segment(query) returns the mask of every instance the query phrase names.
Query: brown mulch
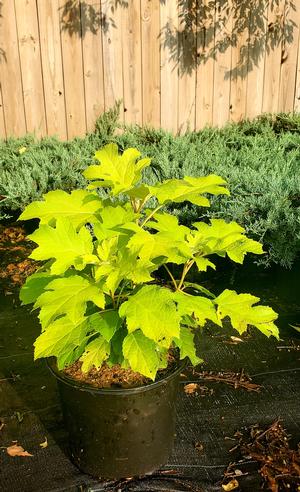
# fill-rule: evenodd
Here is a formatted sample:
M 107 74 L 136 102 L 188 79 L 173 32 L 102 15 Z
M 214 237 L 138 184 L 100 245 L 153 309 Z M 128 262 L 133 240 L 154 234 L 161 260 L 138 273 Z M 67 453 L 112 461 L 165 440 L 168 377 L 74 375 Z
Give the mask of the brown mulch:
M 26 234 L 23 227 L 18 225 L 15 225 L 7 227 L 0 225 L 0 256 L 1 260 L 0 265 L 0 279 L 6 293 L 9 293 L 9 290 L 22 285 L 28 276 L 32 274 L 38 267 L 38 263 L 28 258 L 34 246 L 26 237 Z
M 234 434 L 234 439 L 238 442 L 229 452 L 238 451 L 240 455 L 235 463 L 231 463 L 224 473 L 224 483 L 226 484 L 228 480 L 236 479 L 239 474 L 244 474 L 238 470 L 234 469 L 242 467 L 242 460 L 247 460 L 251 459 L 257 461 L 260 467 L 258 470 L 262 478 L 262 488 L 274 492 L 283 492 L 288 490 L 291 492 L 300 492 L 300 442 L 297 449 L 291 449 L 289 443 L 289 436 L 283 426 L 279 418 L 267 428 L 263 429 L 257 424 L 248 428 L 244 428 Z M 236 475 L 235 470 L 241 473 Z

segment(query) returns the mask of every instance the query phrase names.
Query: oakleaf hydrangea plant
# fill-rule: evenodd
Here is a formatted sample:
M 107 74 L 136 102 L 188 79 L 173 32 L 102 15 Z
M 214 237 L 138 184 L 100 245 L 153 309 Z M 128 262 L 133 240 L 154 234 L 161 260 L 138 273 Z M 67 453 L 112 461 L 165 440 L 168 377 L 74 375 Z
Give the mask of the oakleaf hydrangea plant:
M 99 368 L 105 362 L 109 365 L 121 364 L 154 380 L 158 370 L 167 367 L 169 349 L 178 348 L 181 359 L 188 357 L 193 365 L 202 361 L 195 353 L 194 335 L 208 320 L 220 326 L 224 317 L 229 317 L 233 326 L 241 335 L 250 324 L 266 335 L 278 337 L 278 328 L 273 324 L 278 315 L 269 307 L 257 305 L 259 298 L 249 294 L 239 294 L 228 288 L 216 297 L 200 285 L 188 281 L 191 268 L 202 272 L 215 267 L 212 255 L 227 256 L 235 262 L 242 263 L 247 252 L 263 254 L 261 244 L 246 237 L 244 229 L 235 222 L 228 223 L 221 219 L 212 219 L 209 223 L 195 222 L 191 228 L 179 224 L 178 219 L 166 211 L 166 204 L 188 202 L 207 208 L 210 203 L 206 195 L 230 195 L 225 181 L 217 175 L 172 179 L 150 186 L 142 183 L 142 172 L 152 161 L 148 158 L 140 158 L 140 151 L 130 147 L 120 155 L 116 144 L 111 143 L 94 154 L 97 162 L 86 169 L 84 175 L 90 183 L 85 190 L 76 190 L 69 193 L 60 190 L 52 191 L 44 195 L 44 200 L 30 203 L 19 218 L 23 220 L 40 218 L 39 228 L 28 237 L 37 244 L 30 258 L 43 261 L 41 268 L 29 277 L 21 290 L 20 297 L 23 304 L 34 303 L 33 309 L 38 309 L 42 332 L 35 342 L 35 358 L 56 356 L 58 368 L 62 369 L 78 360 L 82 361 L 82 371 L 86 372 L 93 367 Z M 163 283 L 156 272 L 164 267 L 169 280 Z M 100 199 L 97 188 L 105 188 L 108 198 Z M 149 199 L 155 202 L 156 206 L 149 208 Z

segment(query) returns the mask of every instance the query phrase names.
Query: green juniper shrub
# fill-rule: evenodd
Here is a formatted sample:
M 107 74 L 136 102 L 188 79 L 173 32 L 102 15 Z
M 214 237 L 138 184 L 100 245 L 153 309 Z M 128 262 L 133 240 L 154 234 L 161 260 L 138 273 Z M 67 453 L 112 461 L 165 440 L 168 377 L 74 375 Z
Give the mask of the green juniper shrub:
M 45 192 L 56 189 L 68 190 L 85 187 L 85 182 L 80 172 L 93 162 L 91 158 L 96 149 L 110 142 L 116 142 L 121 151 L 129 147 L 136 147 L 145 155 L 152 155 L 152 166 L 145 170 L 145 181 L 150 184 L 166 179 L 205 175 L 213 173 L 223 176 L 228 182 L 232 193 L 226 202 L 213 196 L 210 209 L 205 209 L 189 203 L 172 204 L 169 208 L 184 224 L 189 225 L 200 217 L 206 221 L 211 217 L 235 220 L 243 225 L 250 237 L 263 242 L 267 254 L 256 261 L 267 266 L 275 262 L 289 268 L 298 254 L 300 246 L 300 115 L 279 114 L 274 116 L 264 115 L 255 120 L 229 125 L 222 129 L 208 128 L 198 132 L 189 132 L 183 135 L 174 136 L 164 130 L 138 126 L 124 127 L 122 132 L 115 132 L 119 125 L 117 117 L 118 108 L 114 108 L 101 116 L 96 123 L 96 131 L 83 138 L 77 138 L 68 142 L 61 142 L 54 138 L 37 140 L 30 136 L 0 142 L 0 193 L 4 198 L 0 203 L 0 216 L 25 207 L 30 202 L 41 198 Z

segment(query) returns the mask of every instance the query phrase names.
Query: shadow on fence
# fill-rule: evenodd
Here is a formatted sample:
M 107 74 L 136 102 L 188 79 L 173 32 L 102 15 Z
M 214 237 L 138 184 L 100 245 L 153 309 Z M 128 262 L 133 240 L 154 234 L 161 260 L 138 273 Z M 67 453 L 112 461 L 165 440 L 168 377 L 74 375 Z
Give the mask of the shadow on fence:
M 292 43 L 294 38 L 293 32 L 296 24 L 288 15 L 289 10 L 295 10 L 295 0 L 227 0 L 177 0 L 178 16 L 178 22 L 175 26 L 171 19 L 160 28 L 160 39 L 161 47 L 169 52 L 170 59 L 174 64 L 174 69 L 178 69 L 180 75 L 193 72 L 200 64 L 204 64 L 210 59 L 216 59 L 219 54 L 224 54 L 229 48 L 238 48 L 238 61 L 225 72 L 225 78 L 235 79 L 239 77 L 244 78 L 257 65 L 263 56 L 278 47 L 282 47 L 282 61 L 284 61 L 284 49 L 286 45 Z M 118 29 L 113 17 L 115 9 L 129 7 L 129 0 L 105 0 L 105 12 L 100 8 L 82 1 L 74 0 L 67 0 L 65 4 L 60 8 L 61 30 L 68 32 L 70 36 L 76 35 L 82 38 L 89 32 L 95 35 L 100 29 L 106 35 L 111 28 Z M 0 46 L 0 62 L 6 61 L 6 53 Z M 0 23 L 3 19 L 2 12 L 3 2 L 0 2 Z M 176 0 L 160 0 L 161 6 L 167 2 Z
M 3 61 L 7 61 L 6 57 L 6 53 L 4 49 L 0 47 L 0 64 Z M 3 17 L 2 12 L 3 6 L 3 2 L 0 2 L 0 28 L 1 30 L 1 25 Z

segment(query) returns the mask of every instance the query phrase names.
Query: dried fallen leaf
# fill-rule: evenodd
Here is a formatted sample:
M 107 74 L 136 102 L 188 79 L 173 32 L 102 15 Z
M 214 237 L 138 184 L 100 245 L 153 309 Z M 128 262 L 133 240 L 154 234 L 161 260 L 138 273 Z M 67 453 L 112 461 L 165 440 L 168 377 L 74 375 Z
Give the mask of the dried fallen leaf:
M 198 384 L 194 383 L 189 383 L 184 386 L 184 390 L 186 394 L 194 394 L 198 388 Z
M 222 484 L 222 487 L 225 492 L 229 492 L 238 488 L 239 486 L 238 480 L 234 479 L 229 482 L 230 483 L 224 484 Z
M 24 457 L 28 457 L 33 456 L 33 455 L 24 450 L 25 449 L 21 446 L 17 444 L 14 444 L 6 448 L 7 454 L 13 457 L 18 456 Z
M 200 442 L 196 442 L 195 444 L 195 448 L 198 452 L 202 452 L 204 448 L 203 444 Z
M 243 342 L 243 340 L 241 338 L 233 336 L 230 336 L 230 338 L 233 342 L 238 343 Z
M 48 446 L 48 441 L 46 435 L 45 437 L 45 441 L 41 443 L 40 442 L 40 447 L 43 448 L 49 447 Z
M 5 423 L 3 422 L 1 423 L 0 424 L 0 432 L 2 430 L 5 425 Z

